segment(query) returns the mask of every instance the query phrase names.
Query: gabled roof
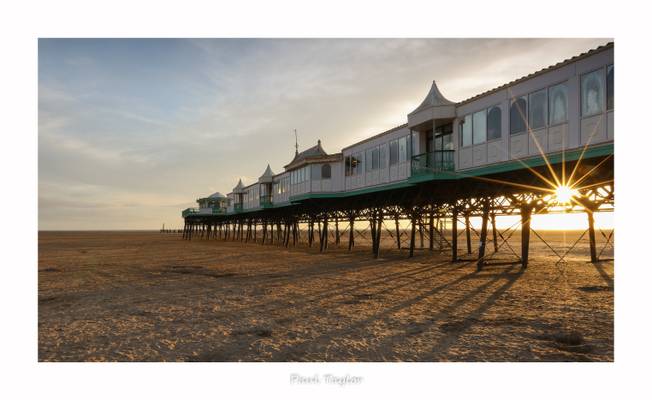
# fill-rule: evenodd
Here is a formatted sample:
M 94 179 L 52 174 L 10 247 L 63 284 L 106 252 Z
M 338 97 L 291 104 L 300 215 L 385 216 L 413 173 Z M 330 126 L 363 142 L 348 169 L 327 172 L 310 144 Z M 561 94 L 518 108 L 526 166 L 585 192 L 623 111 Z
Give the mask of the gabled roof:
M 328 157 L 328 154 L 324 150 L 321 145 L 321 140 L 318 140 L 317 145 L 309 148 L 299 153 L 296 153 L 292 161 L 284 167 L 286 169 L 291 168 L 300 164 L 304 161 L 314 159 L 318 159 Z
M 427 109 L 431 107 L 442 106 L 455 105 L 455 103 L 445 98 L 438 88 L 435 81 L 433 80 L 430 90 L 425 98 L 421 104 L 414 110 L 408 115 L 414 114 L 420 111 Z

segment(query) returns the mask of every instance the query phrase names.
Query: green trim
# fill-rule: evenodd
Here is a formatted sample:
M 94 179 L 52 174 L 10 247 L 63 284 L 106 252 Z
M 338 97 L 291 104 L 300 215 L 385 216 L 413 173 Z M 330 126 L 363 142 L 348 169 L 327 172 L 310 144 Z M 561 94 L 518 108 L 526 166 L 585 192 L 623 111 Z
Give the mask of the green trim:
M 520 169 L 544 166 L 547 161 L 541 156 L 538 156 L 525 159 L 509 161 L 494 165 L 469 169 L 460 171 L 440 172 L 415 176 L 411 176 L 407 181 L 413 184 L 434 180 L 457 180 L 464 179 L 469 177 L 493 174 L 512 171 Z M 564 153 L 560 152 L 552 154 L 546 155 L 547 159 L 550 164 L 557 164 L 563 161 L 574 161 L 579 159 L 582 153 L 582 149 L 576 149 Z M 591 147 L 586 149 L 582 158 L 591 158 L 610 155 L 614 155 L 614 147 L 613 142 L 609 144 Z
M 317 199 L 340 198 L 355 196 L 372 193 L 396 189 L 413 186 L 413 185 L 405 181 L 391 184 L 377 186 L 346 192 L 320 193 L 308 193 L 290 197 L 291 202 L 295 203 L 311 199 Z

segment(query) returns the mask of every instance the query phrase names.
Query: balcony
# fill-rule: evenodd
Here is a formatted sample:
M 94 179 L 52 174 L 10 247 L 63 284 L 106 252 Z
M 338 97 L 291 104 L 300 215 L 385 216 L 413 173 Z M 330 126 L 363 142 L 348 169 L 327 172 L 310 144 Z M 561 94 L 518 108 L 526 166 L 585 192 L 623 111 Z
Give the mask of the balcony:
M 443 172 L 454 171 L 455 167 L 454 156 L 455 150 L 438 150 L 428 153 L 420 154 L 412 157 L 411 164 L 411 175 L 416 176 L 431 175 Z
M 198 209 L 194 208 L 188 208 L 182 211 L 182 217 L 185 218 L 190 215 L 198 213 Z
M 270 195 L 261 195 L 260 198 L 260 206 L 263 208 L 269 208 L 273 207 L 272 198 L 272 196 Z

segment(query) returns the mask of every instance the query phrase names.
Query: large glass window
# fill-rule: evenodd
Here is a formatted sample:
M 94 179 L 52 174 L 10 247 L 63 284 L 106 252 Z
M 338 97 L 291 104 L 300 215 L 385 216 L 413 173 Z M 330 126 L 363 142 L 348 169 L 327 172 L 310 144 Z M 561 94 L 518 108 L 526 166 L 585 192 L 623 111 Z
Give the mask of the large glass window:
M 582 116 L 590 116 L 603 112 L 604 96 L 604 88 L 602 76 L 602 70 L 598 70 L 581 76 L 581 100 Z
M 473 144 L 480 144 L 486 142 L 487 138 L 487 115 L 486 110 L 482 110 L 473 114 Z
M 366 172 L 370 172 L 372 169 L 372 149 L 368 149 L 366 150 L 365 159 L 365 168 Z
M 360 153 L 356 153 L 351 156 L 351 175 L 357 175 L 361 173 L 362 167 L 361 162 L 362 154 Z
M 410 156 L 418 154 L 419 142 L 419 137 L 418 132 L 412 132 L 411 135 L 411 141 Z
M 546 126 L 547 114 L 547 91 L 545 89 L 529 94 L 529 129 L 535 129 L 543 128 Z
M 384 144 L 380 146 L 379 151 L 379 168 L 382 169 L 386 168 L 386 163 L 387 155 L 386 157 L 387 150 L 387 146 Z
M 323 164 L 321 168 L 321 178 L 324 179 L 330 179 L 331 177 L 331 165 L 329 164 Z
M 568 104 L 567 97 L 567 88 L 566 84 L 558 84 L 560 85 L 553 86 L 549 88 L 549 124 L 554 125 L 564 123 L 567 121 Z
M 398 148 L 399 146 L 399 162 L 405 162 L 407 159 L 407 136 L 406 136 L 399 138 L 398 143 L 399 143 Z
M 464 147 L 472 145 L 472 116 L 469 114 L 464 117 L 464 120 L 460 122 L 461 135 L 462 147 Z
M 614 68 L 613 64 L 607 67 L 607 83 L 606 81 L 607 87 L 607 110 L 614 110 Z
M 526 115 L 527 117 L 527 102 L 526 97 L 520 97 L 513 100 L 510 109 L 510 134 L 516 134 L 524 132 L 527 130 Z
M 441 135 L 442 141 L 442 146 L 443 150 L 454 150 L 453 138 L 453 134 L 446 134 L 442 136 Z
M 345 176 L 350 176 L 351 174 L 351 156 L 347 156 L 345 159 Z
M 487 116 L 487 140 L 497 139 L 502 136 L 501 129 L 501 110 L 499 106 L 494 106 L 489 109 Z
M 371 158 L 372 164 L 372 169 L 375 170 L 379 169 L 379 161 L 380 163 L 379 154 L 379 148 L 377 147 L 372 150 L 372 160 Z
M 393 140 L 390 142 L 389 149 L 390 147 L 389 156 L 389 164 L 390 166 L 394 165 L 398 163 L 398 158 L 399 151 L 398 144 L 398 140 Z

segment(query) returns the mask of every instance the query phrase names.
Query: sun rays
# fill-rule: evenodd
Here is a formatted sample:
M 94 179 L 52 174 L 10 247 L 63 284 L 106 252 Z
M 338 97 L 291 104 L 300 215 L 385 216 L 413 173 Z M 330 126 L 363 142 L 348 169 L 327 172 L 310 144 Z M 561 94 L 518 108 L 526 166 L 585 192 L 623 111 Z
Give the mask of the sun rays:
M 463 172 L 450 172 L 460 177 L 505 185 L 540 193 L 545 193 L 544 200 L 552 207 L 558 206 L 568 210 L 575 205 L 582 207 L 586 205 L 583 191 L 604 185 L 613 184 L 613 179 L 582 185 L 596 170 L 613 157 L 612 153 L 607 155 L 580 176 L 576 176 L 579 172 L 588 150 L 604 118 L 601 113 L 598 122 L 593 127 L 586 141 L 579 150 L 579 154 L 573 165 L 570 175 L 567 176 L 567 140 L 563 139 L 560 155 L 561 163 L 553 163 L 537 138 L 523 109 L 517 104 L 517 109 L 526 126 L 526 131 L 536 148 L 548 172 L 545 174 L 529 165 L 522 159 L 513 159 L 544 184 L 536 185 L 508 180 L 473 175 Z M 515 97 L 508 87 L 508 94 L 510 98 Z M 559 164 L 560 173 L 559 175 L 554 165 Z

